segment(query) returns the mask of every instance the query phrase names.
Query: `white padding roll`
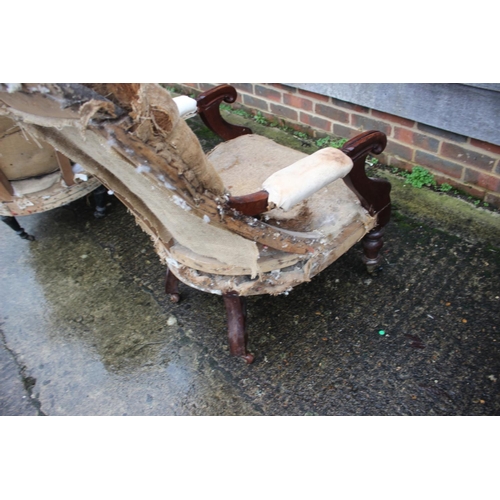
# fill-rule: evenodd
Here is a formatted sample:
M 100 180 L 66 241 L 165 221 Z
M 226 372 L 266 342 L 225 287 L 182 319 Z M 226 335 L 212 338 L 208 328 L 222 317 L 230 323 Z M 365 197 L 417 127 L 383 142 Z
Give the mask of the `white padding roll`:
M 179 114 L 184 120 L 193 116 L 197 113 L 197 101 L 194 99 L 187 96 L 180 96 L 173 98 L 173 99 L 179 111 Z
M 269 202 L 286 211 L 335 180 L 342 178 L 349 173 L 353 165 L 352 159 L 338 149 L 329 147 L 320 150 L 300 160 L 295 163 L 276 172 L 272 175 L 262 184 L 262 188 L 269 193 Z

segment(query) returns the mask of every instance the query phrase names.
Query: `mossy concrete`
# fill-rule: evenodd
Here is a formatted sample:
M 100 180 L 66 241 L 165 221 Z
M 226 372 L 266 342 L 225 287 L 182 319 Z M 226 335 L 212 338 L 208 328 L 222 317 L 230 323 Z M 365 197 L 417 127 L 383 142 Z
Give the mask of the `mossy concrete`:
M 476 206 L 459 198 L 454 197 L 446 193 L 439 193 L 427 188 L 416 188 L 405 183 L 403 179 L 384 170 L 376 170 L 376 176 L 388 179 L 392 186 L 391 196 L 394 208 L 407 215 L 418 219 L 432 227 L 440 228 L 459 237 L 463 237 L 471 241 L 482 241 L 500 248 L 500 214 Z

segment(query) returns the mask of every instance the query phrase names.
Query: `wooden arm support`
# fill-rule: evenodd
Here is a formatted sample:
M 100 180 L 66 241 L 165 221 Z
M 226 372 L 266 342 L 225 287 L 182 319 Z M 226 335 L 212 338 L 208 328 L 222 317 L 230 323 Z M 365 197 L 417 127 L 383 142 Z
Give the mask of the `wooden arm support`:
M 237 97 L 237 92 L 235 88 L 229 85 L 220 85 L 201 94 L 197 97 L 198 113 L 206 126 L 224 140 L 229 140 L 243 135 L 252 133 L 251 129 L 231 124 L 224 120 L 220 113 L 220 105 L 223 101 L 227 103 L 234 103 Z
M 378 214 L 379 225 L 383 226 L 388 222 L 390 215 L 390 191 L 391 187 L 389 182 L 381 179 L 368 178 L 365 171 L 366 156 L 371 153 L 379 154 L 384 150 L 387 140 L 385 134 L 375 131 L 367 131 L 348 141 L 341 150 L 353 160 L 353 168 L 343 179 L 346 184 L 356 195 L 365 209 L 372 215 Z M 252 194 L 230 198 L 228 203 L 229 207 L 245 215 L 256 216 L 268 210 L 268 193 L 264 190 Z
M 371 153 L 376 154 L 380 154 L 385 148 L 387 143 L 387 139 L 384 133 L 376 131 L 366 131 L 357 136 L 345 143 L 341 150 L 352 159 L 354 164 L 350 173 L 344 177 L 344 181 L 349 188 L 356 194 L 362 205 L 372 215 L 378 214 L 378 225 L 382 227 L 389 221 L 390 215 L 390 194 L 391 186 L 389 182 L 383 179 L 370 178 L 366 175 L 365 166 L 367 156 Z

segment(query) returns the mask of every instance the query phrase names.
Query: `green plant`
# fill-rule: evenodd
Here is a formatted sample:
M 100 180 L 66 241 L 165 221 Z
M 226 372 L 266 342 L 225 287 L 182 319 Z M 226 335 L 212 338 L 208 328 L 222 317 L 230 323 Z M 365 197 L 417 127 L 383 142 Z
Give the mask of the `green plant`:
M 450 184 L 446 183 L 444 183 L 439 186 L 439 190 L 442 192 L 448 192 L 452 190 L 453 188 Z
M 259 111 L 253 116 L 253 120 L 258 123 L 262 125 L 266 125 L 269 123 L 267 119 L 263 116 L 261 112 Z
M 328 146 L 330 139 L 329 137 L 322 137 L 324 138 L 320 138 L 315 141 L 316 145 L 321 148 Z
M 322 137 L 324 138 L 317 139 L 315 142 L 317 146 L 321 148 L 326 147 L 341 148 L 347 141 L 347 139 L 341 138 L 331 139 L 333 138 L 327 137 Z
M 419 166 L 415 166 L 412 170 L 412 172 L 405 175 L 407 182 L 411 185 L 417 188 L 421 188 L 424 186 L 436 186 L 437 184 L 432 174 L 428 170 L 423 167 Z
M 336 139 L 332 139 L 329 145 L 331 147 L 337 148 L 341 148 L 347 141 L 347 139 L 343 138 L 338 138 Z
M 307 139 L 309 138 L 307 134 L 303 132 L 298 131 L 294 131 L 293 134 L 295 136 L 301 139 Z
M 379 163 L 379 160 L 376 158 L 370 156 L 366 159 L 366 163 L 371 167 Z

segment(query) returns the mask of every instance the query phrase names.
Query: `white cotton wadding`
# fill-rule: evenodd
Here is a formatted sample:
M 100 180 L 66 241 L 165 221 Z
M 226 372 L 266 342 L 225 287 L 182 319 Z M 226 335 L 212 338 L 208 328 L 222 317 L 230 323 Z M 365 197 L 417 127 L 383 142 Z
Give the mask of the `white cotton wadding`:
M 72 170 L 74 174 L 86 172 L 85 171 L 84 169 L 80 164 L 76 163 L 72 166 Z
M 88 176 L 86 174 L 82 173 L 78 173 L 74 175 L 74 180 L 79 179 L 85 182 L 88 180 Z
M 7 91 L 9 93 L 14 93 L 14 92 L 22 90 L 22 84 L 20 83 L 6 83 Z
M 173 198 L 174 203 L 180 207 L 184 210 L 188 211 L 192 209 L 191 208 L 183 199 L 178 196 L 174 195 Z
M 174 186 L 170 184 L 166 181 L 165 180 L 164 185 L 166 188 L 171 190 L 174 191 L 176 190 L 175 186 Z
M 187 119 L 197 114 L 197 109 L 198 105 L 196 100 L 187 96 L 180 96 L 173 98 L 173 100 L 177 106 L 180 115 L 183 119 Z
M 167 257 L 166 259 L 167 263 L 170 267 L 179 268 L 180 266 L 178 262 L 174 259 L 170 257 Z
M 108 190 L 107 194 L 111 196 L 114 195 L 114 191 L 112 190 Z
M 35 88 L 41 93 L 49 93 L 50 91 L 47 87 L 40 85 L 39 85 Z
M 138 166 L 137 165 L 136 170 L 138 173 L 149 172 L 151 171 L 151 168 L 149 166 L 143 165 L 142 164 Z
M 203 217 L 203 221 L 206 223 L 210 223 L 210 217 L 209 217 L 205 214 Z

